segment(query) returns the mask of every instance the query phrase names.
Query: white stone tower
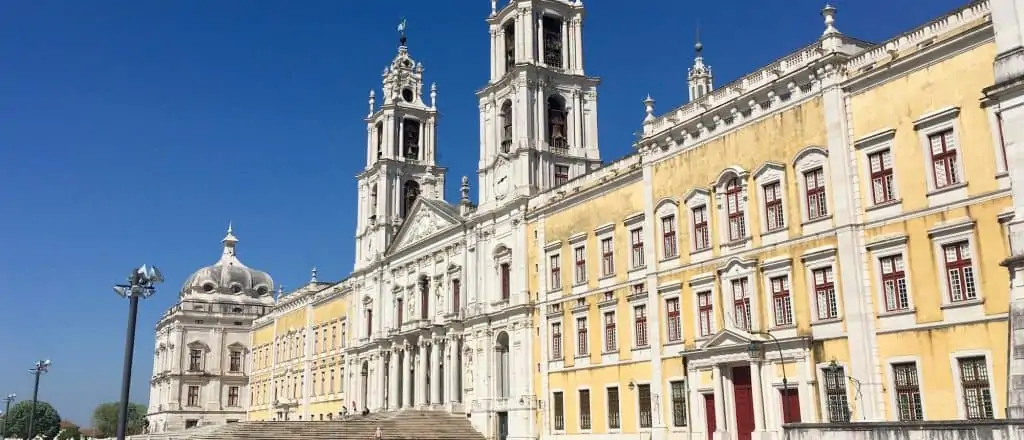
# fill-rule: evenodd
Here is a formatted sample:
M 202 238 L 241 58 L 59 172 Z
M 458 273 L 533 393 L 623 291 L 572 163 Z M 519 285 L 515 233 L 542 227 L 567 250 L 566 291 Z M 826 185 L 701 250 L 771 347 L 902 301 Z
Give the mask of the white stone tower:
M 694 101 L 710 93 L 713 89 L 713 76 L 710 66 L 704 64 L 703 55 L 702 56 L 703 45 L 700 40 L 699 29 L 696 42 L 694 47 L 695 53 L 694 64 L 688 71 L 688 81 L 689 97 L 690 101 Z

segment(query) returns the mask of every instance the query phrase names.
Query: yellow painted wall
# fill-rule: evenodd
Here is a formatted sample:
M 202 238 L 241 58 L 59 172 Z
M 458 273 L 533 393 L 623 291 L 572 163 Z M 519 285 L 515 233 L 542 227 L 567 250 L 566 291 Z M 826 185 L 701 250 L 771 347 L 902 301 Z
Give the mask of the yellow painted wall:
M 348 307 L 346 299 L 339 296 L 314 306 L 313 313 L 313 327 L 330 321 L 337 320 L 347 315 Z

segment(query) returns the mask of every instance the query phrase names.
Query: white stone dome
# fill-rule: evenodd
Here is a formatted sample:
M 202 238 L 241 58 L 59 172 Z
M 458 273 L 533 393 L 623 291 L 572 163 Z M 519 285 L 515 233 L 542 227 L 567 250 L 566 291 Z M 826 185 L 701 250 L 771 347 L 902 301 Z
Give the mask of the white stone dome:
M 239 240 L 233 235 L 231 226 L 229 225 L 227 234 L 222 241 L 224 245 L 222 256 L 215 264 L 201 268 L 188 277 L 181 289 L 181 296 L 213 295 L 244 296 L 259 298 L 265 297 L 272 298 L 274 287 L 273 280 L 268 273 L 247 267 L 237 258 L 235 248 Z

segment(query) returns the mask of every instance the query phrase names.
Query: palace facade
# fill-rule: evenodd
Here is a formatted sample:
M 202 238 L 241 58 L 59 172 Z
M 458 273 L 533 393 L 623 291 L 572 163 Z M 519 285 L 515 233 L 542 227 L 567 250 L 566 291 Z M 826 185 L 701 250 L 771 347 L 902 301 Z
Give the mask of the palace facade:
M 643 130 L 631 155 L 602 165 L 598 146 L 596 78 L 584 73 L 582 50 L 583 4 L 577 0 L 522 0 L 501 6 L 492 1 L 490 79 L 479 92 L 480 132 L 477 202 L 471 201 L 469 178 L 462 177 L 460 201 L 443 201 L 447 171 L 437 159 L 438 87 L 424 83 L 424 66 L 413 58 L 404 35 L 379 89 L 368 96 L 366 163 L 356 182 L 359 200 L 353 272 L 340 282 L 312 281 L 293 292 L 279 294 L 271 310 L 252 321 L 246 353 L 244 406 L 248 420 L 330 420 L 345 412 L 427 409 L 465 414 L 488 439 L 571 437 L 578 440 L 632 437 L 738 440 L 782 438 L 783 423 L 905 422 L 1004 418 L 1024 409 L 1024 396 L 1006 378 L 1024 373 L 1024 363 L 1008 359 L 1009 346 L 1024 345 L 1007 325 L 1011 303 L 1024 308 L 1024 276 L 1009 277 L 1024 265 L 1021 219 L 1024 156 L 1013 148 L 1024 136 L 1024 115 L 1017 115 L 1024 75 L 1023 0 L 978 0 L 885 42 L 870 44 L 839 32 L 835 7 L 824 8 L 821 38 L 727 85 L 716 88 L 700 42 L 688 75 L 689 102 L 659 115 L 653 98 L 644 99 Z

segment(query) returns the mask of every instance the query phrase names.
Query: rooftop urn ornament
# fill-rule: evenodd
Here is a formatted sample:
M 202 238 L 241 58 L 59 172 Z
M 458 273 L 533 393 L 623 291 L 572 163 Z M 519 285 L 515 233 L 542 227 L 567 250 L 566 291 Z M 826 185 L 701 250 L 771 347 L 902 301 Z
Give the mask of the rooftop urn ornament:
M 437 105 L 436 101 L 438 89 L 436 83 L 431 83 L 430 91 L 431 107 L 436 109 Z
M 311 277 L 310 282 L 313 283 L 317 283 L 318 281 L 318 269 L 315 265 L 311 270 Z
M 655 100 L 648 94 L 644 101 L 646 115 L 644 119 L 644 123 L 645 122 L 651 121 L 655 119 L 654 113 L 655 107 L 654 109 Z
M 497 0 L 491 0 L 491 16 L 492 16 L 496 15 L 497 11 Z
M 824 18 L 825 30 L 822 36 L 834 34 L 840 33 L 835 26 L 835 16 L 837 12 L 837 8 L 827 3 L 821 12 L 821 13 Z
M 368 105 L 369 103 L 369 112 L 368 116 L 372 116 L 374 112 L 375 108 L 375 94 L 374 90 L 371 89 L 369 92 Z

